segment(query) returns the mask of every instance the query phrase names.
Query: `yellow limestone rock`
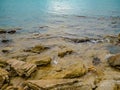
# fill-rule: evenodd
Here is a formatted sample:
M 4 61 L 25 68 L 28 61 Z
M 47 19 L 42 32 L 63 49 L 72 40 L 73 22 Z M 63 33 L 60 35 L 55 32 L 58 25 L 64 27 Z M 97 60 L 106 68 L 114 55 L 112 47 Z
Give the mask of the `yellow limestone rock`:
M 37 68 L 35 64 L 33 64 L 26 62 L 13 59 L 11 60 L 7 60 L 7 62 L 16 72 L 19 76 L 25 75 L 26 76 L 30 76 L 36 69 Z
M 69 68 L 64 71 L 63 70 L 64 75 L 63 78 L 77 78 L 84 75 L 86 73 L 86 69 L 84 65 L 85 64 L 80 63 L 78 64 L 76 64 L 69 67 Z
M 27 58 L 27 62 L 29 62 L 37 65 L 38 66 L 46 66 L 50 64 L 52 59 L 50 58 L 52 57 L 46 56 L 41 56 L 38 55 L 34 56 L 30 56 Z

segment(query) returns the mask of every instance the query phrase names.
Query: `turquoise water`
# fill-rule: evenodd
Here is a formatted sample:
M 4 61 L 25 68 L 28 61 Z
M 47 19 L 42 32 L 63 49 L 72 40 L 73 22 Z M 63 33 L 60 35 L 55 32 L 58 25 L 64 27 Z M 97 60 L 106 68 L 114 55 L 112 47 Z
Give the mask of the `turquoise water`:
M 85 34 L 89 28 L 90 32 L 92 30 L 99 30 L 105 29 L 114 30 L 108 27 L 101 27 L 101 23 L 103 23 L 107 25 L 110 21 L 109 19 L 107 23 L 107 20 L 99 21 L 97 20 L 99 19 L 91 18 L 82 18 L 82 17 L 79 19 L 74 16 L 78 16 L 97 17 L 99 18 L 104 17 L 111 17 L 111 16 L 115 17 L 120 16 L 120 0 L 0 0 L 0 27 L 21 27 L 27 30 L 33 30 L 35 26 L 36 27 L 43 25 L 47 25 L 53 27 L 50 29 L 58 29 L 58 27 L 62 29 L 67 32 L 67 31 L 73 33 L 74 35 L 76 29 L 75 26 L 80 25 L 83 27 L 77 27 L 77 29 L 80 28 L 83 33 L 81 34 Z M 118 27 L 117 27 L 115 32 L 119 32 L 120 28 Z M 98 26 L 93 28 L 94 24 L 96 26 Z M 118 26 L 119 26 L 119 20 L 117 25 Z M 42 33 L 42 31 L 44 32 L 46 30 L 41 30 Z M 87 28 L 84 27 L 88 26 L 87 27 Z M 91 32 L 95 33 L 93 31 Z M 62 28 L 65 27 L 67 28 Z M 69 27 L 70 26 L 72 27 Z M 37 29 L 36 30 L 37 32 Z
M 14 17 L 18 16 L 18 17 L 20 16 L 25 17 L 23 16 L 28 16 L 33 15 L 34 17 L 45 13 L 49 13 L 64 14 L 74 14 L 79 15 L 77 14 L 82 15 L 105 15 L 109 16 L 114 15 L 120 15 L 120 0 L 0 0 L 0 14 L 1 12 L 0 16 L 16 16 Z

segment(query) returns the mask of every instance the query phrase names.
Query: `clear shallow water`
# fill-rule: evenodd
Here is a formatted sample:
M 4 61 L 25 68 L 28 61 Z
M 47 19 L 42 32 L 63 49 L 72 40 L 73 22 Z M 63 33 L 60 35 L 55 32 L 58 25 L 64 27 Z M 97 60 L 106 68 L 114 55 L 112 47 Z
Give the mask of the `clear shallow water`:
M 92 36 L 94 34 L 99 33 L 101 34 L 108 33 L 112 34 L 120 31 L 120 26 L 119 28 L 120 23 L 118 19 L 115 28 L 112 27 L 111 22 L 114 22 L 110 19 L 99 19 L 98 21 L 98 18 L 115 16 L 120 16 L 120 0 L 0 0 L 0 27 L 21 27 L 25 29 L 26 31 L 31 32 L 44 32 L 53 30 L 52 32 L 54 31 L 59 33 L 60 32 L 83 35 L 87 34 Z M 51 27 L 49 28 L 42 29 L 36 28 L 43 25 L 46 25 Z M 87 16 L 87 18 L 83 17 L 76 17 L 79 16 Z M 91 17 L 98 17 L 96 18 L 89 18 Z

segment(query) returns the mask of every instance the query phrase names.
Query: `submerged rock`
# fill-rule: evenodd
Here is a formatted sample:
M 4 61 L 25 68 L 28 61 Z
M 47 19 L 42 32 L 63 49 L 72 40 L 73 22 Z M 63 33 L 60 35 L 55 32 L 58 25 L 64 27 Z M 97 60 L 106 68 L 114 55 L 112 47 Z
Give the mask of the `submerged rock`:
M 30 50 L 32 51 L 30 52 L 39 53 L 49 48 L 41 45 L 37 45 Z
M 36 65 L 34 64 L 28 63 L 23 61 L 19 61 L 14 59 L 10 60 L 7 60 L 7 62 L 11 67 L 12 68 L 14 69 L 19 76 L 23 76 L 24 75 L 28 77 L 29 76 L 36 70 Z
M 58 52 L 58 56 L 60 57 L 64 57 L 66 55 L 73 53 L 73 50 L 71 49 L 63 49 L 65 50 L 60 50 L 62 51 Z
M 80 38 L 76 39 L 78 38 L 64 38 L 67 40 L 71 42 L 77 43 L 81 43 L 88 42 L 92 39 L 89 38 L 84 38 L 78 39 Z
M 23 28 L 15 28 L 11 29 L 0 29 L 0 34 L 6 34 L 4 33 L 12 34 L 16 33 L 17 30 L 21 30 Z
M 108 49 L 111 54 L 115 54 L 120 53 L 120 46 L 116 45 L 108 45 L 107 47 L 107 51 Z
M 92 60 L 93 65 L 97 65 L 101 63 L 101 60 L 97 57 L 93 57 L 93 62 Z
M 40 26 L 39 28 L 41 29 L 50 27 L 48 26 Z
M 7 39 L 6 39 L 1 40 L 2 43 L 7 43 L 11 41 Z
M 102 37 L 98 38 L 89 38 L 85 37 L 83 38 L 63 38 L 66 40 L 70 42 L 77 43 L 88 43 L 86 42 L 92 43 L 96 43 L 94 44 L 99 43 L 103 43 L 104 41 L 104 39 Z
M 29 62 L 37 65 L 38 66 L 45 66 L 50 64 L 52 59 L 50 58 L 52 57 L 46 56 L 30 56 L 27 58 L 27 62 Z
M 16 53 L 11 56 L 12 59 L 20 60 L 21 61 L 25 61 L 26 59 L 29 55 L 30 54 L 24 53 L 23 53 L 19 52 L 21 53 Z
M 0 29 L 0 34 L 3 34 L 7 32 L 3 29 Z
M 9 82 L 9 75 L 8 77 L 9 73 L 7 71 L 1 68 L 0 69 L 0 88 L 3 87 L 1 86 L 7 82 Z
M 119 41 L 117 36 L 109 35 L 105 36 L 104 39 L 108 42 L 113 44 L 117 44 Z
M 110 64 L 110 66 L 120 69 L 120 54 L 116 54 L 112 56 L 111 55 L 108 59 L 108 63 Z
M 86 16 L 81 16 L 77 15 L 76 17 L 82 18 L 86 18 Z
M 11 47 L 7 47 L 1 50 L 3 51 L 1 52 L 5 53 L 9 53 L 13 50 L 12 49 Z
M 10 51 L 5 49 L 1 51 L 4 53 L 9 53 Z
M 6 33 L 12 34 L 16 33 L 16 30 L 11 30 Z
M 14 28 L 13 30 L 22 30 L 22 28 L 20 27 L 16 27 L 18 28 Z
M 83 82 L 79 81 L 80 80 L 70 79 L 54 79 L 50 80 L 29 80 L 24 83 L 24 87 L 29 90 L 31 89 L 34 90 L 92 90 L 91 85 L 84 85 Z
M 42 45 L 37 45 L 33 47 L 23 51 L 27 52 L 38 53 L 38 54 L 45 50 L 49 49 L 49 47 L 46 47 Z

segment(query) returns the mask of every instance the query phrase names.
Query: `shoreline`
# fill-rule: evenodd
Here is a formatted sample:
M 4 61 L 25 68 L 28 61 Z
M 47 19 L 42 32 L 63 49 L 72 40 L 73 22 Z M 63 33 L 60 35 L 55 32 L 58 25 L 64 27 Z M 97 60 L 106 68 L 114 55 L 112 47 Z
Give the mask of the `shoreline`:
M 79 38 L 67 36 L 66 37 L 58 35 L 46 34 L 34 33 L 36 34 L 31 34 L 26 36 L 15 38 L 15 37 L 11 40 L 10 40 L 6 38 L 5 39 L 1 41 L 2 45 L 0 54 L 0 76 L 1 80 L 0 85 L 1 90 L 7 90 L 12 89 L 25 90 L 30 89 L 37 90 L 41 89 L 56 90 L 60 89 L 63 90 L 71 89 L 78 90 L 89 90 L 93 89 L 97 90 L 101 90 L 104 88 L 109 89 L 107 88 L 119 90 L 120 88 L 120 82 L 119 84 L 120 78 L 120 73 L 119 69 L 120 63 L 117 66 L 116 63 L 117 62 L 120 62 L 117 58 L 119 58 L 120 54 L 119 50 L 120 44 L 120 35 L 114 35 L 100 36 L 97 38 L 93 38 L 85 37 Z M 11 36 L 17 35 L 17 32 L 19 32 L 19 29 L 14 29 L 4 32 L 2 30 L 0 35 L 13 35 Z M 118 48 L 118 52 L 116 51 L 111 51 L 115 49 L 113 48 Z M 114 56 L 116 56 L 113 62 L 111 58 Z M 109 47 L 112 46 L 114 47 Z

